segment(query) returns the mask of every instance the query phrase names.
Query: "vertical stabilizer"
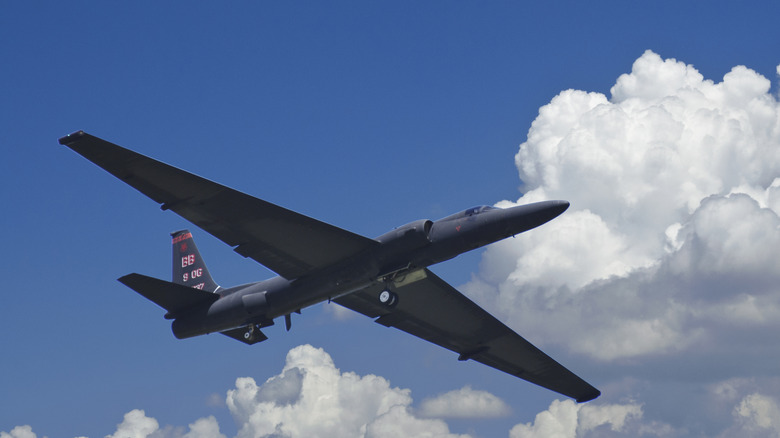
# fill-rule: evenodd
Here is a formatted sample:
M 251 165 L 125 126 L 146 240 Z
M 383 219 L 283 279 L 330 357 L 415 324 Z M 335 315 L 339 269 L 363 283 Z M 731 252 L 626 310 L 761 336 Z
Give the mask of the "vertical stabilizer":
M 191 233 L 187 230 L 183 230 L 171 233 L 173 249 L 173 283 L 179 284 L 211 292 L 215 292 L 219 287 L 212 278 L 195 244 Z

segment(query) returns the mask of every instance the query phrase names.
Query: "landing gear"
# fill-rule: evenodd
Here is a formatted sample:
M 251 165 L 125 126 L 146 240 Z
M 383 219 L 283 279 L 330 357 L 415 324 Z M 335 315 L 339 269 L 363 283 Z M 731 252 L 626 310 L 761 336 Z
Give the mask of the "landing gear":
M 255 326 L 256 325 L 253 324 L 249 325 L 246 331 L 243 336 L 246 341 L 252 341 L 254 337 L 255 333 Z
M 383 290 L 378 296 L 379 302 L 388 307 L 394 307 L 398 302 L 398 298 L 397 294 L 391 291 L 387 290 Z
M 268 339 L 266 335 L 262 332 L 258 326 L 254 324 L 249 324 L 249 325 L 228 330 L 221 333 L 232 338 L 250 345 L 263 341 Z

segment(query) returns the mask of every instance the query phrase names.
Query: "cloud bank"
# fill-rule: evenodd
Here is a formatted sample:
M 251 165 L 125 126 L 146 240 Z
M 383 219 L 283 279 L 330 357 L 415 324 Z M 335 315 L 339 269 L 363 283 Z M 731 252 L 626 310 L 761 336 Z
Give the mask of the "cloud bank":
M 323 350 L 306 344 L 289 350 L 283 370 L 260 385 L 251 377 L 238 378 L 234 389 L 228 390 L 225 402 L 238 426 L 237 438 L 250 437 L 392 437 L 405 436 L 447 438 L 466 438 L 467 435 L 452 434 L 442 419 L 421 417 L 415 414 L 409 389 L 393 388 L 385 378 L 373 375 L 360 376 L 351 372 L 341 372 L 335 365 L 330 355 Z M 161 428 L 157 420 L 148 416 L 144 410 L 136 409 L 124 415 L 115 432 L 105 438 L 225 438 L 214 416 L 198 419 L 186 428 L 169 426 Z M 463 406 L 479 406 L 470 399 L 488 400 L 488 407 L 480 409 L 482 414 L 498 406 L 503 410 L 507 406 L 492 394 L 467 388 L 461 393 L 447 395 L 451 404 Z M 18 426 L 9 433 L 0 432 L 0 438 L 36 438 L 30 426 Z
M 690 412 L 675 419 L 672 434 L 712 434 L 727 427 L 733 406 L 708 401 L 702 389 L 733 379 L 749 379 L 766 393 L 752 398 L 744 391 L 736 419 L 763 424 L 756 416 L 780 396 L 780 351 L 777 334 L 780 330 L 780 178 L 780 104 L 770 92 L 771 81 L 744 66 L 735 67 L 718 82 L 706 79 L 692 66 L 648 51 L 635 61 L 631 72 L 618 77 L 610 95 L 576 90 L 564 90 L 540 110 L 515 158 L 525 194 L 516 202 L 502 201 L 499 207 L 550 199 L 567 199 L 572 207 L 562 216 L 532 232 L 495 244 L 485 251 L 480 268 L 463 290 L 533 341 L 588 360 L 616 385 L 606 393 L 644 397 L 649 409 L 665 403 Z M 674 412 L 653 412 L 670 418 Z
M 677 352 L 713 341 L 724 329 L 742 331 L 780 329 L 780 295 L 775 285 L 780 277 L 780 258 L 774 256 L 780 242 L 780 106 L 770 93 L 770 81 L 746 67 L 735 67 L 718 84 L 704 78 L 694 67 L 647 52 L 635 62 L 631 73 L 619 76 L 610 100 L 602 94 L 567 89 L 542 107 L 515 159 L 526 193 L 516 202 L 501 202 L 505 206 L 547 199 L 568 199 L 573 206 L 561 217 L 528 234 L 493 245 L 485 252 L 479 273 L 465 289 L 487 303 L 515 327 L 601 361 Z
M 395 437 L 400 436 L 450 438 L 466 438 L 470 436 L 451 433 L 446 423 L 438 418 L 487 418 L 508 414 L 508 406 L 493 394 L 467 387 L 424 400 L 417 411 L 413 407 L 409 389 L 392 388 L 387 380 L 375 375 L 359 376 L 355 373 L 339 371 L 326 351 L 303 344 L 289 351 L 283 370 L 260 385 L 251 377 L 238 378 L 234 389 L 228 390 L 225 401 L 239 429 L 236 437 Z M 562 438 L 612 436 L 678 436 L 688 434 L 663 422 L 643 420 L 644 407 L 636 402 L 578 404 L 571 400 L 554 400 L 548 409 L 536 415 L 534 422 L 517 424 L 508 433 L 509 438 L 557 437 Z M 780 435 L 780 405 L 775 398 L 754 392 L 731 405 L 732 423 L 720 436 L 764 437 Z M 161 428 L 157 420 L 139 408 L 125 414 L 114 433 L 105 438 L 226 438 L 213 416 L 198 419 L 186 427 L 166 426 Z M 712 397 L 732 403 L 736 394 L 751 382 L 735 380 L 720 385 L 712 390 Z M 0 438 L 37 438 L 31 426 L 16 426 L 10 433 L 0 432 Z

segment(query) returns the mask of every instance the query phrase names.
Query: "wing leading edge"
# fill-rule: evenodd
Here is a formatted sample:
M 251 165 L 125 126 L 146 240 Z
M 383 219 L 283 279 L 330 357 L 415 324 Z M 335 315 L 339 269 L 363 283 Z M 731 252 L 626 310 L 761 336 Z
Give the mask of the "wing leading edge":
M 377 323 L 401 330 L 458 353 L 460 361 L 471 359 L 583 402 L 599 397 L 599 391 L 527 341 L 426 268 L 425 277 L 392 289 L 398 296 L 397 307 L 389 308 L 379 303 L 377 296 L 383 288 L 377 286 L 338 298 L 334 301 L 345 307 L 376 319 Z
M 360 252 L 378 243 L 372 240 L 259 199 L 142 155 L 81 131 L 59 139 L 60 144 L 65 145 L 160 204 L 163 210 L 171 210 L 233 247 L 235 251 L 264 265 L 288 279 L 300 277 Z

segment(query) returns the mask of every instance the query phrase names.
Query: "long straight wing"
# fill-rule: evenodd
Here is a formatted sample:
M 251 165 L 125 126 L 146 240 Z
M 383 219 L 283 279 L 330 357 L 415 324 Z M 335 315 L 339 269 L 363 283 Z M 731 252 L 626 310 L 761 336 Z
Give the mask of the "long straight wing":
M 423 278 L 392 288 L 398 296 L 398 304 L 391 308 L 381 304 L 377 298 L 382 289 L 379 285 L 335 299 L 338 304 L 373 318 L 380 324 L 401 330 L 446 348 L 459 354 L 459 360 L 474 360 L 573 398 L 582 403 L 600 396 L 600 392 L 527 341 L 430 271 L 425 269 Z
M 239 254 L 253 259 L 288 279 L 297 278 L 356 254 L 379 243 L 372 240 L 253 197 L 121 147 L 86 133 L 79 131 L 60 139 L 60 143 L 67 146 L 160 204 L 163 210 L 171 210 L 233 247 Z

